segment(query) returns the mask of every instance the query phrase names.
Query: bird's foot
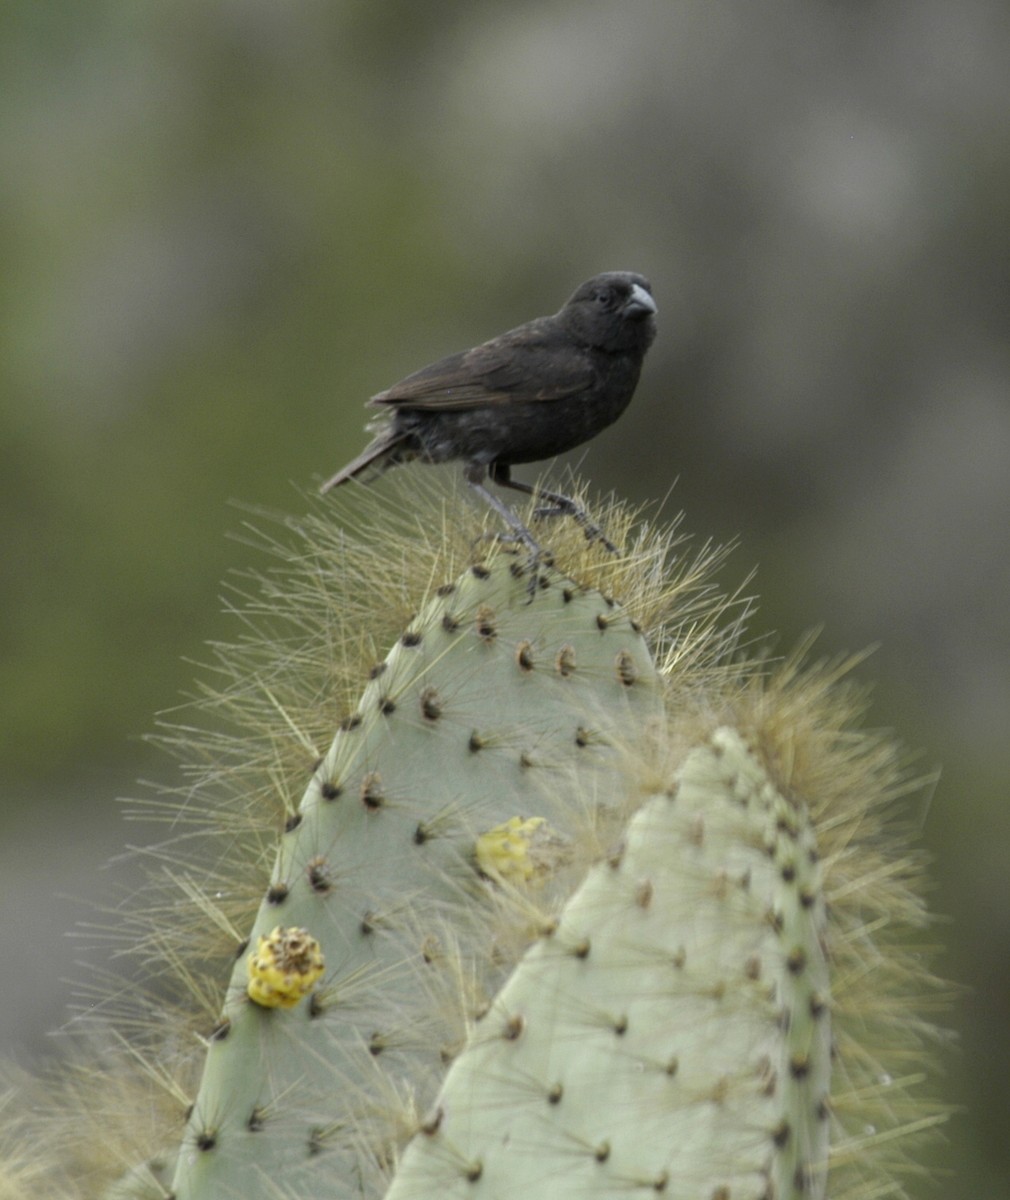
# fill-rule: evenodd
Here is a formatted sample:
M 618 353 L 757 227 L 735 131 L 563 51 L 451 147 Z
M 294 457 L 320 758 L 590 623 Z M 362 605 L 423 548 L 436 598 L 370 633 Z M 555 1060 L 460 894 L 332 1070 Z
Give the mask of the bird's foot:
M 572 501 L 564 498 L 537 507 L 532 514 L 536 520 L 565 515 L 571 516 L 582 529 L 588 543 L 599 542 L 609 553 L 618 554 L 618 547 L 605 536 L 601 527 L 591 521 L 586 511 Z
M 478 474 L 467 472 L 467 482 L 499 515 L 508 526 L 511 532 L 498 535 L 502 541 L 523 545 L 530 555 L 524 569 L 528 572 L 528 582 L 529 602 L 533 601 L 540 579 L 540 565 L 552 565 L 553 557 L 542 548 L 512 509 L 484 487 Z

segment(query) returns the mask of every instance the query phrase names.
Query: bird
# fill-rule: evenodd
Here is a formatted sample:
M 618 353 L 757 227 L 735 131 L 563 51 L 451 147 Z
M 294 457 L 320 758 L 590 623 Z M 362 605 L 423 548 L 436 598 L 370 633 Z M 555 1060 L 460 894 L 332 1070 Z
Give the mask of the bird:
M 319 487 L 324 494 L 354 478 L 366 483 L 394 466 L 414 461 L 433 464 L 461 461 L 466 482 L 510 526 L 512 539 L 523 543 L 537 557 L 542 549 L 514 511 L 485 486 L 487 481 L 537 498 L 536 517 L 571 515 L 583 528 L 589 540 L 599 539 L 611 552 L 617 549 L 571 497 L 512 479 L 512 466 L 549 459 L 584 443 L 615 421 L 626 409 L 637 386 L 645 354 L 655 338 L 657 308 L 648 278 L 631 271 L 599 273 L 579 286 L 555 314 L 534 319 L 470 349 L 447 356 L 416 371 L 370 398 L 366 405 L 382 410 L 366 427 L 374 436 L 368 447 Z

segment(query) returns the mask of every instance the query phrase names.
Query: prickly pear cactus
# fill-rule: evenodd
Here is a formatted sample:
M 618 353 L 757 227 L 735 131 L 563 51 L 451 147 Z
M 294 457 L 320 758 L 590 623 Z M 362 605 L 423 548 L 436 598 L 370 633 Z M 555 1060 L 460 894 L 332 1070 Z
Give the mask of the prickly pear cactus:
M 603 520 L 621 555 L 590 548 L 574 522 L 551 522 L 551 543 L 566 574 L 547 569 L 531 591 L 521 558 L 494 544 L 476 567 L 470 510 L 408 475 L 347 499 L 348 511 L 292 521 L 295 538 L 253 535 L 281 564 L 255 577 L 236 603 L 246 636 L 216 649 L 196 709 L 162 734 L 183 772 L 139 812 L 165 821 L 169 834 L 147 852 L 151 878 L 136 899 L 114 909 L 114 926 L 141 977 L 112 980 L 81 1023 L 90 1033 L 52 1081 L 14 1080 L 0 1126 L 0 1192 L 6 1200 L 370 1200 L 661 1195 L 702 1200 L 908 1199 L 919 1136 L 945 1115 L 924 1093 L 937 1033 L 927 1013 L 945 994 L 930 972 L 922 869 L 899 804 L 914 787 L 891 740 L 865 731 L 860 694 L 845 685 L 847 665 L 749 662 L 739 652 L 746 603 L 724 599 L 710 581 L 718 550 L 684 555 L 674 530 L 654 530 L 617 506 Z
M 404 1078 L 423 1102 L 466 1034 L 431 1011 L 433 993 L 459 983 L 421 977 L 466 971 L 471 1009 L 485 1002 L 497 984 L 488 875 L 478 861 L 477 844 L 509 820 L 534 816 L 551 832 L 541 843 L 556 862 L 587 821 L 599 821 L 616 789 L 614 743 L 639 739 L 661 714 L 659 678 L 641 633 L 617 605 L 551 571 L 544 574 L 531 597 L 526 576 L 507 555 L 488 567 L 479 565 L 437 591 L 374 670 L 356 712 L 346 720 L 311 779 L 282 839 L 273 875 L 247 946 L 238 955 L 221 1018 L 210 1033 L 203 1079 L 187 1125 L 172 1193 L 181 1200 L 262 1194 L 265 1180 L 307 1196 L 324 1181 L 349 1181 L 345 1195 L 367 1186 L 369 1171 L 392 1160 L 401 1131 L 377 1118 L 377 1092 L 395 1093 Z M 509 847 L 528 845 L 520 832 Z

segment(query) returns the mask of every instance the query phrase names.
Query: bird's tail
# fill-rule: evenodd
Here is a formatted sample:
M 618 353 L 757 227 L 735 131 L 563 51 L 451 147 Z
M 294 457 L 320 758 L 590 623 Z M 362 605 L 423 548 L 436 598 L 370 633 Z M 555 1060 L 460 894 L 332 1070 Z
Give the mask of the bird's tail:
M 407 460 L 410 456 L 403 445 L 407 435 L 388 428 L 382 432 L 354 459 L 342 468 L 322 485 L 319 490 L 322 495 L 352 478 L 361 476 L 366 473 L 364 481 L 377 477 L 390 467 Z

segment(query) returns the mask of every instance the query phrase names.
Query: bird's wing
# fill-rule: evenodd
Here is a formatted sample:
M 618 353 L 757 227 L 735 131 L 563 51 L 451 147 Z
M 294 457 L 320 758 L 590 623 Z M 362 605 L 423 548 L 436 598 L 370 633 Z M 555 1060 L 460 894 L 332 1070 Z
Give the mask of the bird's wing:
M 373 397 L 369 402 L 372 406 L 433 410 L 461 410 L 516 401 L 548 401 L 561 399 L 586 389 L 594 380 L 593 366 L 585 351 L 562 334 L 550 318 L 541 318 L 467 351 L 450 356 L 421 369 Z

